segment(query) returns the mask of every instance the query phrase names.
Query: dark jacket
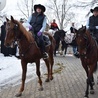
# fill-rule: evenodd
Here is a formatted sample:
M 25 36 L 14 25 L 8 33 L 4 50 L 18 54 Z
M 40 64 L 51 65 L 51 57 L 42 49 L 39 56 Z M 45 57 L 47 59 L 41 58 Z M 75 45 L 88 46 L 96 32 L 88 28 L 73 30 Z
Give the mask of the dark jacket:
M 90 17 L 89 20 L 89 27 L 90 31 L 94 33 L 98 33 L 98 29 L 95 28 L 95 26 L 98 26 L 98 16 L 94 16 L 94 15 Z
M 54 30 L 57 29 L 59 30 L 58 25 L 55 23 L 51 23 L 51 25 L 50 29 Z
M 42 14 L 33 13 L 32 16 L 32 20 L 31 18 L 30 24 L 32 27 L 34 33 L 36 34 L 38 31 L 39 33 L 39 31 L 42 27 L 43 21 L 45 17 L 45 16 L 46 15 Z
M 75 31 L 77 30 L 73 27 L 70 27 L 70 32 L 73 33 L 77 33 Z
M 89 26 L 88 24 L 90 32 L 97 41 L 98 41 L 98 29 L 96 29 L 96 26 L 98 26 L 98 16 L 94 16 L 94 15 L 90 17 L 89 20 Z

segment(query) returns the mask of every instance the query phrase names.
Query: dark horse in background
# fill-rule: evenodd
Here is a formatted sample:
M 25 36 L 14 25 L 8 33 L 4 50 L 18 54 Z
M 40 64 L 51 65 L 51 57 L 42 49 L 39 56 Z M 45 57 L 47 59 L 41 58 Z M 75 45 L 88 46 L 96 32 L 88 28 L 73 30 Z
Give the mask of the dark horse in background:
M 7 32 L 6 34 L 5 45 L 9 47 L 12 43 L 13 44 L 16 40 L 19 46 L 19 53 L 21 61 L 22 71 L 22 83 L 19 91 L 18 94 L 16 94 L 17 97 L 21 96 L 23 91 L 24 91 L 25 82 L 27 69 L 27 65 L 28 63 L 32 63 L 35 62 L 36 64 L 36 73 L 38 77 L 39 80 L 38 81 L 40 85 L 40 86 L 39 90 L 43 90 L 42 79 L 41 81 L 40 65 L 40 59 L 42 58 L 42 54 L 32 34 L 25 29 L 21 23 L 16 20 L 11 16 L 11 20 L 7 19 L 5 20 L 7 20 L 6 27 L 6 32 Z M 44 59 L 45 63 L 46 63 L 48 75 L 47 76 L 46 82 L 48 82 L 53 79 L 52 70 L 54 62 L 53 55 L 54 48 L 55 44 L 55 40 L 54 39 L 50 34 L 46 33 L 45 33 L 49 38 L 51 42 L 51 45 L 47 46 L 46 49 L 49 56 L 49 58 L 48 59 Z
M 89 85 L 91 88 L 90 93 L 93 94 L 94 94 L 94 88 L 93 90 L 94 81 L 93 74 L 96 70 L 97 68 L 98 54 L 98 48 L 97 43 L 93 37 L 91 36 L 89 31 L 85 29 L 87 28 L 84 26 L 78 30 L 77 31 L 76 35 L 76 39 L 78 47 L 78 49 L 82 65 L 86 72 L 87 76 L 87 82 L 86 80 L 87 85 L 85 94 L 85 98 L 89 98 L 88 94 L 89 96 Z
M 54 38 L 56 42 L 56 44 L 54 52 L 54 56 L 56 56 L 56 52 L 58 49 L 60 44 L 60 40 L 62 43 L 64 41 L 65 33 L 67 33 L 63 30 L 59 30 L 55 32 L 53 38 L 54 36 Z
M 61 46 L 62 44 L 61 49 L 62 51 L 66 51 L 65 52 L 64 54 L 66 55 L 66 52 L 69 45 L 71 45 L 73 47 L 77 47 L 76 39 L 76 35 L 74 35 L 73 39 L 70 43 L 66 42 L 65 38 L 66 36 L 67 38 L 66 33 L 68 33 L 63 30 L 59 30 L 55 32 L 54 37 L 54 38 L 56 42 L 56 46 L 54 52 L 55 57 L 56 55 L 56 51 L 58 50 L 60 43 L 61 40 Z M 77 53 L 76 57 L 79 57 Z

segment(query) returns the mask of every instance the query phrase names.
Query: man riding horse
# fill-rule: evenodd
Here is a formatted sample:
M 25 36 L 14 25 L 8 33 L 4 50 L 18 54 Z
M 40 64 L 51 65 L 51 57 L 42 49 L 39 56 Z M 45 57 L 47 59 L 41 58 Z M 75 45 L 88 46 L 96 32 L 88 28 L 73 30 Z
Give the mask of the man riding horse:
M 53 19 L 53 21 L 50 26 L 50 30 L 51 29 L 55 31 L 59 30 L 57 23 L 55 21 L 57 20 Z
M 90 31 L 91 35 L 94 37 L 98 44 L 98 7 L 94 7 L 96 8 L 90 10 L 91 12 L 92 14 L 93 12 L 93 15 L 89 17 L 89 19 L 86 26 Z
M 46 15 L 44 15 L 44 13 L 46 9 L 43 5 L 39 4 L 38 5 L 34 5 L 34 11 L 35 11 L 29 18 L 27 22 L 32 26 L 31 31 L 35 37 L 35 39 L 39 40 L 39 44 L 41 45 L 39 45 L 41 49 L 41 51 L 43 54 L 43 58 L 46 59 L 48 58 L 48 54 L 46 53 L 44 40 L 43 39 L 43 33 L 46 27 Z

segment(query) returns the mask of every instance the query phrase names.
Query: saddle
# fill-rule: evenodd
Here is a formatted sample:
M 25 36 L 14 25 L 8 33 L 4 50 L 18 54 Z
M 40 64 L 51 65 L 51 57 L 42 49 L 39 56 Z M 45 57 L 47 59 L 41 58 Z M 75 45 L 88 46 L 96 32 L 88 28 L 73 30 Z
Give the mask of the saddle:
M 51 42 L 48 36 L 44 34 L 43 37 L 45 43 L 45 47 L 49 46 L 50 44 L 51 46 Z
M 44 44 L 45 42 L 45 47 L 49 47 L 47 46 L 51 45 L 51 42 L 48 36 L 44 34 L 43 36 Z M 38 47 L 40 47 L 40 45 L 39 38 L 37 37 L 35 37 L 35 39 L 37 43 Z

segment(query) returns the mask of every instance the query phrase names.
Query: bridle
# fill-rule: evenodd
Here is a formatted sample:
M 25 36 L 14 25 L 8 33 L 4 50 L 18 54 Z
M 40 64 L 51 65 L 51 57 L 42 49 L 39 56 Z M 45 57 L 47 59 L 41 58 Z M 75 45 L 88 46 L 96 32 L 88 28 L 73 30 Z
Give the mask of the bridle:
M 85 45 L 83 46 L 79 46 L 78 44 L 78 48 L 79 48 L 83 49 L 84 47 L 84 50 L 82 54 L 80 54 L 79 53 L 80 57 L 85 57 L 86 59 L 87 53 L 87 52 L 89 48 L 91 45 L 91 43 L 90 43 L 88 38 L 86 34 L 84 34 L 83 37 L 85 41 Z M 82 37 L 81 34 L 78 34 L 77 37 Z
M 8 31 L 11 32 L 13 30 L 14 34 L 15 32 L 14 41 L 13 39 L 12 43 L 15 47 L 16 44 L 15 44 L 17 41 L 17 45 L 23 38 L 24 37 L 20 37 L 20 39 L 17 32 L 19 32 L 18 27 L 18 26 L 19 25 L 15 24 L 13 29 L 11 29 Z M 30 44 L 27 49 L 23 52 L 21 50 L 20 55 L 21 57 L 25 57 L 26 53 L 28 52 L 31 47 L 33 43 L 36 43 L 34 42 L 30 42 Z M 17 46 L 20 48 L 18 44 Z

